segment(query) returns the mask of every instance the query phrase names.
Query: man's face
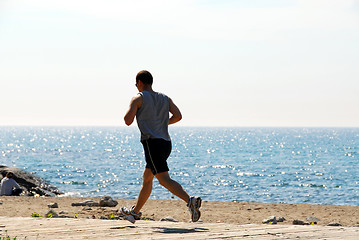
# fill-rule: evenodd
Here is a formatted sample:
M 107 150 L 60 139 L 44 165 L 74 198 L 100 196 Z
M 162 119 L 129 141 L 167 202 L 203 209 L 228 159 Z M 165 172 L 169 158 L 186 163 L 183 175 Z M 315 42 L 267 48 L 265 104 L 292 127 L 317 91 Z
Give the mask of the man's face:
M 135 85 L 140 92 L 142 91 L 143 87 L 143 83 L 140 81 L 136 81 L 136 84 Z

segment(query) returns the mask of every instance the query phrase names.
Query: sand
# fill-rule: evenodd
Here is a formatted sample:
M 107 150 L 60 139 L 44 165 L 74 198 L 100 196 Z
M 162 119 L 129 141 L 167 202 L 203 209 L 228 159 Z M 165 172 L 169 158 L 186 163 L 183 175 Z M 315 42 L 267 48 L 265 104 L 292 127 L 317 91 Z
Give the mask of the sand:
M 307 226 L 287 225 L 260 225 L 254 224 L 244 225 L 220 223 L 196 223 L 149 221 L 139 220 L 134 225 L 124 220 L 73 219 L 61 218 L 51 219 L 37 218 L 10 218 L 0 217 L 0 232 L 5 233 L 5 228 L 11 238 L 32 240 L 33 239 L 54 239 L 58 240 L 63 239 L 141 239 L 145 240 L 152 239 L 243 239 L 267 240 L 272 239 L 321 239 L 332 240 L 334 239 L 357 240 L 359 235 L 359 228 L 355 227 L 330 227 L 314 225 Z
M 305 221 L 307 217 L 313 216 L 321 220 L 317 222 L 320 225 L 326 225 L 333 222 L 339 223 L 343 226 L 352 226 L 359 225 L 359 206 L 314 205 L 305 204 L 263 203 L 233 202 L 213 202 L 203 201 L 201 209 L 202 214 L 201 218 L 202 222 L 211 223 L 256 224 L 262 224 L 262 220 L 271 216 L 284 217 L 286 218 L 285 224 L 292 224 L 293 220 L 297 219 Z M 116 199 L 119 204 L 115 207 L 108 207 L 104 208 L 98 207 L 92 207 L 86 210 L 83 206 L 74 207 L 70 204 L 80 202 L 90 199 L 99 202 L 99 198 L 48 197 L 9 197 L 1 196 L 0 199 L 0 216 L 15 217 L 30 217 L 35 212 L 44 215 L 49 209 L 47 204 L 56 202 L 60 208 L 54 209 L 58 213 L 64 211 L 61 215 L 69 217 L 88 218 L 98 219 L 102 217 L 106 217 L 113 213 L 114 217 L 119 215 L 118 210 L 121 206 L 131 206 L 135 204 L 135 200 Z M 187 208 L 183 201 L 179 200 L 151 200 L 150 198 L 142 210 L 143 216 L 159 221 L 161 219 L 169 216 L 181 222 L 188 222 L 190 218 Z
M 99 239 L 103 238 L 126 239 L 167 239 L 171 238 L 178 239 L 184 238 L 197 239 L 278 239 L 282 238 L 291 239 L 359 239 L 359 206 L 346 206 L 324 205 L 257 203 L 235 202 L 211 202 L 203 201 L 201 210 L 202 216 L 199 223 L 190 223 L 188 210 L 183 202 L 179 200 L 149 200 L 142 210 L 143 216 L 149 220 L 139 220 L 134 225 L 125 220 L 100 220 L 103 219 L 116 218 L 120 215 L 118 209 L 122 206 L 132 206 L 136 200 L 115 199 L 120 203 L 115 207 L 72 207 L 72 203 L 79 202 L 90 199 L 98 202 L 99 198 L 45 197 L 10 197 L 0 196 L 0 234 L 5 234 L 5 229 L 12 238 L 16 236 L 20 239 L 75 239 Z M 56 202 L 60 207 L 54 209 L 62 217 L 49 219 L 44 217 L 37 218 L 31 217 L 34 212 L 44 216 L 48 210 L 47 204 Z M 293 220 L 297 219 L 305 221 L 310 216 L 320 219 L 316 225 L 302 226 L 293 225 Z M 273 215 L 279 217 L 285 217 L 286 221 L 276 225 L 262 224 L 262 220 Z M 178 222 L 159 221 L 167 216 L 180 221 Z M 327 227 L 326 225 L 333 222 L 340 223 L 342 227 Z

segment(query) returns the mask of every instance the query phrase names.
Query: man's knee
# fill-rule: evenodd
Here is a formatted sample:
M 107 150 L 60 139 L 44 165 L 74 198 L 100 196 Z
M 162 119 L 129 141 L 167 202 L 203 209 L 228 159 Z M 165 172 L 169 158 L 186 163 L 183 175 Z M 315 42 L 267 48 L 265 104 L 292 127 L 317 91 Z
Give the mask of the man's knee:
M 158 174 L 157 173 L 156 177 L 161 185 L 164 186 L 165 186 L 171 183 L 172 181 L 172 180 L 168 174 L 167 173 L 161 174 L 162 173 Z
M 148 178 L 143 178 L 143 185 L 150 184 L 152 184 L 153 180 L 154 179 Z
M 154 176 L 150 170 L 146 169 L 143 175 L 142 180 L 143 178 L 143 182 L 144 184 L 147 183 L 152 183 Z
M 12 192 L 12 196 L 19 196 L 22 192 L 24 190 L 20 189 L 13 189 Z

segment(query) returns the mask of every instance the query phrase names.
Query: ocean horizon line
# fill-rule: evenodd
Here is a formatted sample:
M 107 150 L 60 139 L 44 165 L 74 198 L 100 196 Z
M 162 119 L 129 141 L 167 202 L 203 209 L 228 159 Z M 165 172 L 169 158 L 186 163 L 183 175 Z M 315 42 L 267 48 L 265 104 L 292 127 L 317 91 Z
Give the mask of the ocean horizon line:
M 359 126 L 304 126 L 294 126 L 296 125 L 290 126 L 243 126 L 231 125 L 227 126 L 223 125 L 174 125 L 176 126 L 171 126 L 171 128 L 244 128 L 242 129 L 258 128 L 289 129 L 306 129 L 304 128 L 313 129 L 355 129 L 359 128 Z M 43 128 L 54 127 L 60 127 L 62 128 L 67 127 L 71 128 L 72 127 L 77 128 L 75 127 L 83 128 L 81 127 L 100 128 L 137 128 L 137 125 L 130 126 L 122 125 L 77 125 L 73 124 L 75 125 L 0 125 L 0 128 L 15 127 L 13 128 L 20 127 L 31 127 L 38 128 L 45 127 Z

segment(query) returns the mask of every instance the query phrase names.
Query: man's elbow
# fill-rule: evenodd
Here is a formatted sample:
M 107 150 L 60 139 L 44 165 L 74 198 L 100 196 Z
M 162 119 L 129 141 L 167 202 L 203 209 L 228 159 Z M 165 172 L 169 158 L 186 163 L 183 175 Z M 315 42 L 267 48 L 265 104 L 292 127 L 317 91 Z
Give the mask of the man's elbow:
M 182 119 L 182 115 L 181 114 L 177 117 L 177 121 L 181 121 Z
M 182 120 L 182 115 L 180 114 L 176 114 L 174 117 L 174 122 L 180 122 L 178 121 Z
M 125 117 L 124 120 L 126 125 L 129 126 L 133 123 L 133 120 L 129 119 Z

